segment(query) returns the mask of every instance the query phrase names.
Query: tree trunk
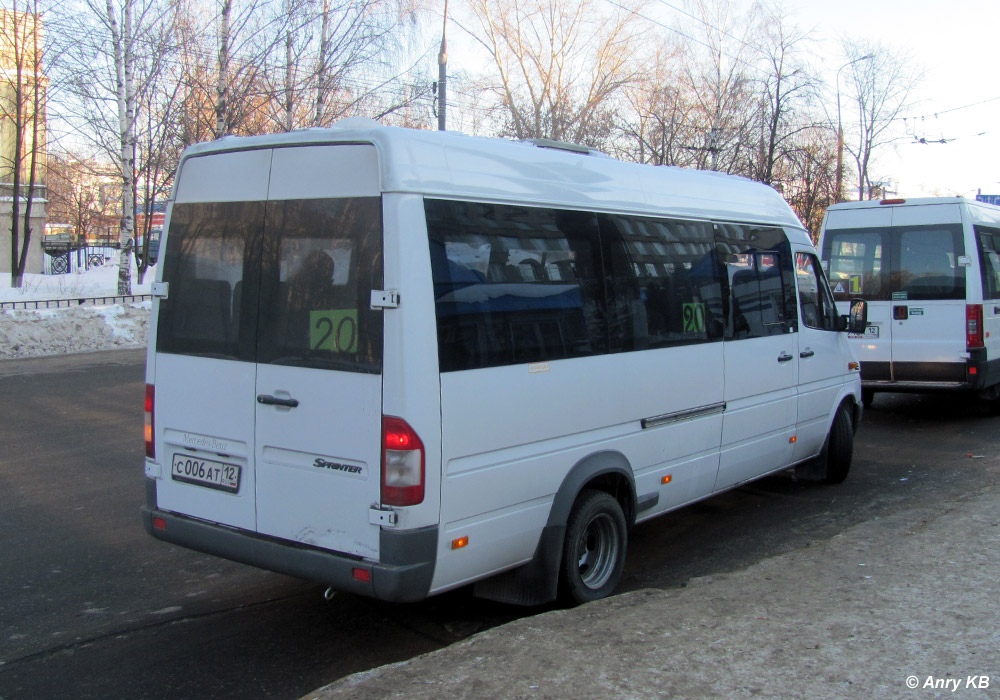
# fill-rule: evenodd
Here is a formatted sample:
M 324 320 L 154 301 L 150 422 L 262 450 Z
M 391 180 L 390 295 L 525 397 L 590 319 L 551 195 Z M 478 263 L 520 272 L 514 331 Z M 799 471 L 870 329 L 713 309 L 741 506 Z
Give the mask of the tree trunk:
M 318 59 L 316 69 L 316 93 L 315 112 L 313 120 L 313 126 L 323 126 L 324 113 L 327 94 L 327 54 L 329 50 L 329 0 L 323 0 L 323 12 L 321 20 L 321 34 Z
M 222 0 L 219 42 L 219 63 L 217 91 L 215 139 L 219 139 L 229 134 L 229 126 L 227 117 L 229 89 L 229 60 L 230 18 L 232 6 L 232 0 Z
M 131 0 L 124 0 L 124 26 L 120 32 L 112 0 L 107 0 L 108 19 L 111 28 L 115 58 L 117 99 L 119 115 L 122 214 L 120 221 L 119 241 L 121 246 L 119 261 L 118 295 L 131 295 L 131 265 L 130 256 L 135 213 L 134 190 L 135 173 L 134 168 L 135 150 L 134 119 L 134 88 L 131 44 L 132 36 L 132 15 Z

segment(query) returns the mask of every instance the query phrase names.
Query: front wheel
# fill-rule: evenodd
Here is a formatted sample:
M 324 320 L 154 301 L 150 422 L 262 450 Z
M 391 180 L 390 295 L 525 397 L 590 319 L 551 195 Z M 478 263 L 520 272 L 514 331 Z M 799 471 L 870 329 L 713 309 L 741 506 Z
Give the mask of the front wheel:
M 603 491 L 588 490 L 581 493 L 567 523 L 560 578 L 564 596 L 571 603 L 578 604 L 600 599 L 609 595 L 617 588 L 622 575 L 627 547 L 627 525 L 621 506 L 615 498 Z
M 837 411 L 828 437 L 825 449 L 826 455 L 826 470 L 823 481 L 828 484 L 837 484 L 842 482 L 846 479 L 852 462 L 853 452 L 853 439 L 854 433 L 851 418 L 845 407 L 841 406 Z

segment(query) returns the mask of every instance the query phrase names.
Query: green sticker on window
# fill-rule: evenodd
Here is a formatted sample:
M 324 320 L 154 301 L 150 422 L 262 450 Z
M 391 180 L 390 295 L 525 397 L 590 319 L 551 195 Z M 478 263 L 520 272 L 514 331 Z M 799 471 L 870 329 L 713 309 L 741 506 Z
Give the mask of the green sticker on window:
M 358 336 L 357 330 L 358 320 L 358 314 L 356 309 L 342 309 L 338 310 L 316 310 L 310 311 L 310 340 L 309 345 L 311 350 L 325 350 L 338 353 L 356 353 Z
M 700 302 L 682 304 L 683 325 L 684 333 L 703 333 L 705 330 L 705 304 Z

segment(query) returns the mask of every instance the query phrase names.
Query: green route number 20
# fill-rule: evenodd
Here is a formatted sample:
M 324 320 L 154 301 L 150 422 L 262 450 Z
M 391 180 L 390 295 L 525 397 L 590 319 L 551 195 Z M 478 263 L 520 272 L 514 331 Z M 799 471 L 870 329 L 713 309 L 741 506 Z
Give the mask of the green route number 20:
M 697 302 L 695 303 L 685 303 L 682 305 L 683 325 L 684 333 L 704 333 L 706 322 L 705 313 L 705 307 L 704 303 Z
M 357 309 L 343 309 L 341 310 L 315 310 L 310 312 L 310 349 L 315 350 L 326 350 L 338 353 L 355 353 L 357 349 Z

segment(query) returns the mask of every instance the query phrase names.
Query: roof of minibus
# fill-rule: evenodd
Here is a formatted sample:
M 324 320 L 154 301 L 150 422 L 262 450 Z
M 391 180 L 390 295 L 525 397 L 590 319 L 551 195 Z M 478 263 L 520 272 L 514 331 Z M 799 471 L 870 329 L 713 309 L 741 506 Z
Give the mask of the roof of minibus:
M 189 147 L 183 158 L 236 150 L 343 143 L 372 143 L 379 152 L 382 192 L 420 193 L 436 196 L 575 207 L 588 209 L 678 216 L 688 218 L 711 218 L 750 223 L 766 223 L 800 229 L 804 228 L 782 196 L 771 187 L 743 178 L 712 172 L 625 163 L 596 152 L 589 154 L 554 148 L 541 148 L 532 143 L 469 136 L 455 132 L 426 131 L 382 126 L 368 119 L 348 119 L 330 128 L 315 128 L 281 134 L 247 137 L 230 137 Z
M 841 202 L 828 207 L 824 228 L 829 224 L 830 215 L 839 212 L 848 212 L 866 209 L 870 210 L 897 207 L 907 207 L 941 205 L 964 205 L 970 219 L 973 223 L 982 224 L 1000 225 L 1000 206 L 956 196 L 948 197 L 901 198 L 896 199 Z M 838 222 L 849 214 L 838 217 Z M 957 208 L 954 215 L 958 216 Z

